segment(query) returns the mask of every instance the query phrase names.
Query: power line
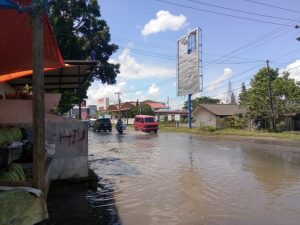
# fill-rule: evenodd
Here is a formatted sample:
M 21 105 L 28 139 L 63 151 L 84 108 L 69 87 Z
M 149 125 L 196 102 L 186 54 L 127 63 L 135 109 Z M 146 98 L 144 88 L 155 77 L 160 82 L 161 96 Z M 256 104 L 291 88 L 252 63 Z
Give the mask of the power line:
M 260 65 L 257 65 L 246 70 L 234 76 L 234 79 L 235 78 L 240 76 L 257 68 L 261 66 L 263 64 L 258 64 Z M 217 84 L 220 84 L 224 82 L 232 79 L 233 77 L 230 77 L 230 78 L 222 80 L 222 81 Z M 207 85 L 209 86 L 205 86 L 204 89 L 210 88 L 211 87 L 215 85 Z
M 286 18 L 281 17 L 273 16 L 262 14 L 246 11 L 230 8 L 218 5 L 211 4 L 199 1 L 193 0 L 186 0 L 192 2 L 199 4 L 205 5 L 217 8 L 219 8 L 227 10 L 236 12 L 243 13 L 251 15 L 259 16 L 264 17 L 275 19 L 285 20 L 288 21 L 299 22 L 298 20 Z
M 300 68 L 300 64 L 299 66 L 294 67 L 284 71 L 281 73 L 278 74 L 281 75 L 282 75 L 286 72 L 288 72 L 295 69 Z
M 273 33 L 277 35 L 276 36 L 270 38 L 270 33 L 272 34 L 276 29 L 275 30 L 270 32 L 263 36 L 233 51 L 232 51 L 224 56 L 220 57 L 219 58 L 207 63 L 204 63 L 203 66 L 210 65 L 208 64 L 213 64 L 219 61 L 220 62 L 222 58 L 224 62 L 224 57 L 227 57 L 231 55 L 236 52 L 238 52 L 245 48 L 249 48 L 252 46 L 250 45 L 255 45 L 254 47 L 257 47 L 262 45 L 272 40 L 281 36 L 281 34 L 275 33 Z M 157 0 L 163 2 L 170 4 L 177 5 L 184 7 L 191 8 L 195 9 L 196 8 L 187 6 L 174 3 L 168 2 L 169 1 Z M 258 41 L 262 41 L 263 38 L 269 38 L 262 43 L 258 43 Z M 284 24 L 284 26 L 292 27 L 294 27 L 288 24 Z M 250 49 L 242 51 L 244 52 L 249 51 L 253 49 L 253 47 Z M 196 9 L 197 10 L 201 10 L 197 8 Z M 297 28 L 298 28 L 298 26 L 294 26 Z M 241 52 L 240 53 L 241 55 Z
M 260 65 L 250 68 L 247 70 L 236 75 L 224 80 L 221 82 L 219 83 L 222 83 L 229 80 L 235 79 L 235 78 L 240 76 L 248 72 L 249 72 L 254 69 L 263 65 L 264 64 L 260 64 Z M 289 60 L 291 61 L 279 64 L 277 68 L 280 67 L 282 67 L 290 64 L 294 61 L 296 60 Z M 279 75 L 289 71 L 300 67 L 300 65 L 298 66 L 297 66 L 293 68 L 286 70 L 281 73 L 279 73 Z M 244 79 L 233 82 L 233 83 L 242 82 L 240 81 L 245 81 L 248 79 L 242 78 Z M 213 85 L 208 85 L 210 86 L 206 86 L 205 88 L 211 87 Z M 225 85 L 221 85 L 223 86 L 219 86 L 218 89 L 219 89 Z M 272 62 L 271 60 L 270 62 Z M 205 93 L 207 93 L 206 91 Z
M 286 34 L 285 30 L 281 31 L 281 33 L 277 31 L 279 29 L 276 29 L 250 42 L 245 45 L 234 50 L 226 54 L 222 57 L 220 57 L 212 61 L 205 64 L 203 65 L 206 66 L 210 64 L 214 64 L 214 63 L 222 61 L 222 59 L 236 53 L 239 55 L 248 51 L 253 50 L 253 49 L 270 42 L 270 41 L 275 39 L 279 37 L 284 34 Z M 288 31 L 289 32 L 293 30 Z M 273 35 L 276 34 L 276 36 Z
M 300 11 L 298 11 L 290 9 L 277 6 L 265 3 L 259 2 L 252 0 L 244 0 L 255 4 L 265 5 L 263 6 L 265 6 L 279 9 L 287 11 L 296 13 L 300 13 Z
M 213 97 L 211 98 L 215 97 L 225 94 L 229 93 L 228 92 L 228 91 L 225 92 L 219 93 L 215 95 L 209 97 Z M 283 72 L 287 72 L 297 68 L 300 68 L 300 64 L 299 66 L 297 66 L 288 70 L 287 70 Z M 234 89 L 231 91 L 237 91 L 243 89 L 241 87 L 239 88 Z M 249 87 L 252 85 L 249 84 L 244 86 Z M 284 73 L 279 73 L 279 75 L 282 74 Z
M 163 49 L 161 48 L 165 49 L 176 50 L 175 47 L 168 46 L 155 43 L 151 42 L 147 42 L 147 43 L 141 41 L 129 39 L 127 38 L 115 36 L 111 36 L 115 39 L 123 40 L 133 42 L 140 43 L 142 45 L 150 45 L 154 47 L 156 47 L 160 49 Z
M 130 49 L 126 47 L 119 46 L 120 49 L 129 49 L 129 51 L 134 53 L 147 56 L 157 58 L 169 60 L 175 61 L 176 59 L 175 55 L 174 57 L 170 55 L 165 55 L 161 54 L 148 51 L 140 50 L 138 50 L 130 48 Z
M 300 68 L 300 64 L 299 66 L 294 67 L 284 71 L 282 73 L 278 73 L 278 75 L 282 75 L 286 72 L 299 68 Z M 249 78 L 244 79 L 246 78 L 233 82 L 234 83 L 246 81 L 248 81 Z M 292 62 L 288 62 L 288 63 L 281 64 L 280 66 L 282 66 L 290 64 Z M 226 85 L 221 85 L 223 86 L 220 86 L 216 89 L 220 89 Z M 223 81 L 222 82 L 222 83 L 231 79 L 232 77 L 227 79 Z M 202 92 L 205 93 L 209 93 L 209 91 L 204 91 L 206 92 Z M 213 86 L 211 85 L 207 87 Z
M 151 57 L 156 58 L 164 59 L 166 60 L 175 61 L 177 60 L 175 56 L 168 55 L 157 53 L 154 52 L 137 49 L 129 48 L 122 46 L 119 45 L 119 48 L 125 50 L 125 49 L 129 49 L 129 51 L 134 53 L 137 54 Z M 250 64 L 264 61 L 265 60 L 249 59 L 248 57 L 248 61 L 242 61 L 234 60 L 230 60 L 230 58 L 235 58 L 243 60 L 247 59 L 242 57 L 230 56 L 232 57 L 228 57 L 228 61 L 223 60 L 219 62 L 215 62 L 214 65 L 217 64 Z M 209 59 L 212 61 L 215 59 Z
M 155 43 L 149 42 L 146 43 L 141 41 L 130 39 L 122 37 L 112 36 L 116 39 L 118 39 L 133 42 L 134 44 L 138 43 L 138 45 L 141 44 L 139 45 L 153 48 L 151 47 L 162 49 L 168 49 L 173 51 L 175 56 L 176 54 L 176 49 L 175 45 L 174 47 L 164 45 L 160 45 Z M 266 60 L 251 59 L 253 58 L 243 57 L 234 56 L 230 56 L 227 58 L 232 58 L 249 60 L 250 63 L 250 60 L 254 62 L 259 62 L 264 61 Z M 222 56 L 223 55 L 204 51 L 203 51 L 203 54 L 206 55 Z M 177 58 L 172 56 L 174 55 L 164 55 L 162 56 L 171 57 L 175 59 Z M 129 48 L 119 45 L 118 46 L 123 49 Z M 137 52 L 140 49 L 136 49 Z M 154 54 L 158 54 L 159 55 L 158 53 L 154 53 Z M 215 60 L 213 59 L 208 59 L 211 60 Z M 129 49 L 133 49 L 135 48 L 131 48 Z M 148 52 L 146 51 L 144 50 L 144 52 Z M 149 51 L 148 53 L 150 53 Z M 152 51 L 151 53 L 153 53 Z M 138 52 L 137 54 L 139 54 Z
M 222 95 L 229 93 L 228 92 L 228 91 L 224 92 L 222 92 L 211 96 L 207 95 L 212 98 Z M 299 66 L 294 67 L 288 70 L 283 71 L 286 72 L 287 72 L 297 68 L 300 68 L 300 64 Z M 174 105 L 170 105 L 170 107 L 181 106 L 179 105 L 184 105 L 184 103 L 185 102 Z M 242 89 L 242 87 L 233 89 L 231 90 L 234 92 L 238 91 Z M 250 84 L 244 86 L 248 87 L 247 88 L 251 86 Z M 175 99 L 179 99 L 177 98 L 172 98 L 171 100 Z M 282 74 L 284 73 L 279 73 L 279 75 Z M 235 81 L 234 83 L 236 83 Z M 186 100 L 182 100 L 184 101 Z
M 257 19 L 250 18 L 246 17 L 238 16 L 225 13 L 218 12 L 209 10 L 206 10 L 194 7 L 181 4 L 171 2 L 163 0 L 156 0 L 164 3 L 173 5 L 185 8 L 193 9 L 194 10 L 201 11 L 214 14 L 221 15 L 229 17 L 241 19 L 251 21 L 263 23 L 268 24 L 283 26 L 290 27 L 296 27 L 291 25 L 279 23 L 268 21 Z
M 293 49 L 293 50 L 285 54 L 280 56 L 280 57 L 275 58 L 275 60 L 281 59 L 282 58 L 288 55 L 290 55 L 295 52 L 299 52 L 300 48 L 296 48 L 298 49 Z

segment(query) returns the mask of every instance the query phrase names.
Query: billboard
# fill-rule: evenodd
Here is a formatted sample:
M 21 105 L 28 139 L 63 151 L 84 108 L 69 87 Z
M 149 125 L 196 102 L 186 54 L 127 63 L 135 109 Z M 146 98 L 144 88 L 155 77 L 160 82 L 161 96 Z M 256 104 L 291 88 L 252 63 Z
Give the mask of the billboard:
M 99 98 L 98 101 L 98 106 L 99 110 L 107 110 L 107 109 L 109 105 L 109 98 Z
M 200 29 L 196 28 L 177 41 L 177 95 L 180 96 L 185 96 L 185 95 L 197 93 L 201 91 L 200 86 L 200 59 L 201 61 L 200 54 L 201 47 L 200 40 Z

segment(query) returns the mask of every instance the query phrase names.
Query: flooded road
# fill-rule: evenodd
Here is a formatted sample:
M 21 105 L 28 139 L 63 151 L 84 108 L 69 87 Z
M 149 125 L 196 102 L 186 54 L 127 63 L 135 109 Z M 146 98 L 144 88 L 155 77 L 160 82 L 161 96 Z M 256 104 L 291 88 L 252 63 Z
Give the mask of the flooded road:
M 113 218 L 109 224 L 139 225 L 151 224 L 172 225 L 176 224 L 195 225 L 201 224 L 236 225 L 252 225 L 256 224 L 273 225 L 299 225 L 300 217 L 300 152 L 298 148 L 273 146 L 244 142 L 235 142 L 204 139 L 194 135 L 171 133 L 148 134 L 128 129 L 123 136 L 114 133 L 89 133 L 89 160 L 90 166 L 101 179 L 97 193 L 89 194 L 88 199 L 94 208 L 105 208 Z

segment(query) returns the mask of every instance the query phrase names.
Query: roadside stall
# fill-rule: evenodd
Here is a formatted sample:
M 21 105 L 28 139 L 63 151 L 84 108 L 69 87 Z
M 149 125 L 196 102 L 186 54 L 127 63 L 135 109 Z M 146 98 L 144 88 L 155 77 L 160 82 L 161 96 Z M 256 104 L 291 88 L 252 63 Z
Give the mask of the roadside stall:
M 32 74 L 33 85 L 32 86 L 32 95 L 25 95 L 25 92 L 16 91 L 13 96 L 0 96 L 0 110 L 6 109 L 13 113 L 13 108 L 8 108 L 6 98 L 11 99 L 14 97 L 32 98 L 25 103 L 31 107 L 32 131 L 31 140 L 27 137 L 24 129 L 18 124 L 8 124 L 5 117 L 0 113 L 2 120 L 0 123 L 1 127 L 0 134 L 1 138 L 0 149 L 0 224 L 35 224 L 47 218 L 48 217 L 47 208 L 45 202 L 47 192 L 46 188 L 50 179 L 47 178 L 49 169 L 46 164 L 45 149 L 44 96 L 44 83 L 43 76 L 44 71 L 52 70 L 58 68 L 64 67 L 64 63 L 61 56 L 44 9 L 44 1 L 36 0 L 20 0 L 17 2 L 10 0 L 0 0 L 0 84 L 14 79 Z M 28 171 L 24 170 L 21 164 L 26 159 L 26 155 L 29 156 L 27 160 L 32 164 Z M 15 107 L 18 102 L 10 101 L 11 106 Z

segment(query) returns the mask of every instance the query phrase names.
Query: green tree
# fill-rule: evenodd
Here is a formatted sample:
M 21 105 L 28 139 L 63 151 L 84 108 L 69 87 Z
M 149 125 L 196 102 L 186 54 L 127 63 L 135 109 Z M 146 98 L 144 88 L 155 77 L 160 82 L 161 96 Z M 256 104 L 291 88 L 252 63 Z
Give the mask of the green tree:
M 62 112 L 68 111 L 75 104 L 77 104 L 87 97 L 86 94 L 88 88 L 95 79 L 99 80 L 103 83 L 112 84 L 116 84 L 116 77 L 119 72 L 119 64 L 115 64 L 108 62 L 110 56 L 117 51 L 118 46 L 114 44 L 110 44 L 110 37 L 109 28 L 105 20 L 101 19 L 100 9 L 97 0 L 52 0 L 49 4 L 49 18 L 51 23 L 63 58 L 66 59 L 84 60 L 89 58 L 92 52 L 95 53 L 96 60 L 99 61 L 97 68 L 93 72 L 92 76 L 82 85 L 81 89 L 75 93 L 72 91 L 66 91 L 62 92 L 64 97 L 59 106 Z
M 245 96 L 244 98 L 246 91 L 246 87 L 244 82 L 243 82 L 241 87 L 241 91 L 239 95 L 239 102 L 240 104 L 243 100 L 244 101 Z
M 221 102 L 219 101 L 221 100 L 212 98 L 204 96 L 203 97 L 192 99 L 192 109 L 194 109 L 200 104 L 217 104 Z M 188 102 L 187 100 L 184 104 L 184 105 L 183 109 L 187 110 L 188 108 Z
M 254 76 L 250 83 L 251 87 L 246 90 L 243 90 L 240 95 L 240 104 L 247 108 L 249 115 L 256 123 L 264 128 L 270 128 L 269 123 L 271 120 L 272 116 L 274 116 L 277 123 L 278 123 L 281 116 L 286 113 L 293 112 L 300 113 L 300 87 L 297 86 L 294 80 L 289 78 L 289 74 L 285 73 L 281 76 L 279 76 L 278 69 L 272 69 L 268 70 L 265 66 Z M 274 115 L 272 115 L 270 108 L 269 100 L 268 83 L 268 77 L 270 74 L 271 84 L 273 105 L 274 111 Z
M 154 117 L 154 112 L 151 107 L 151 106 L 147 105 L 149 104 L 140 103 L 135 106 L 130 110 L 129 115 L 131 117 L 135 117 L 135 116 L 140 114 L 145 115 L 153 115 Z

